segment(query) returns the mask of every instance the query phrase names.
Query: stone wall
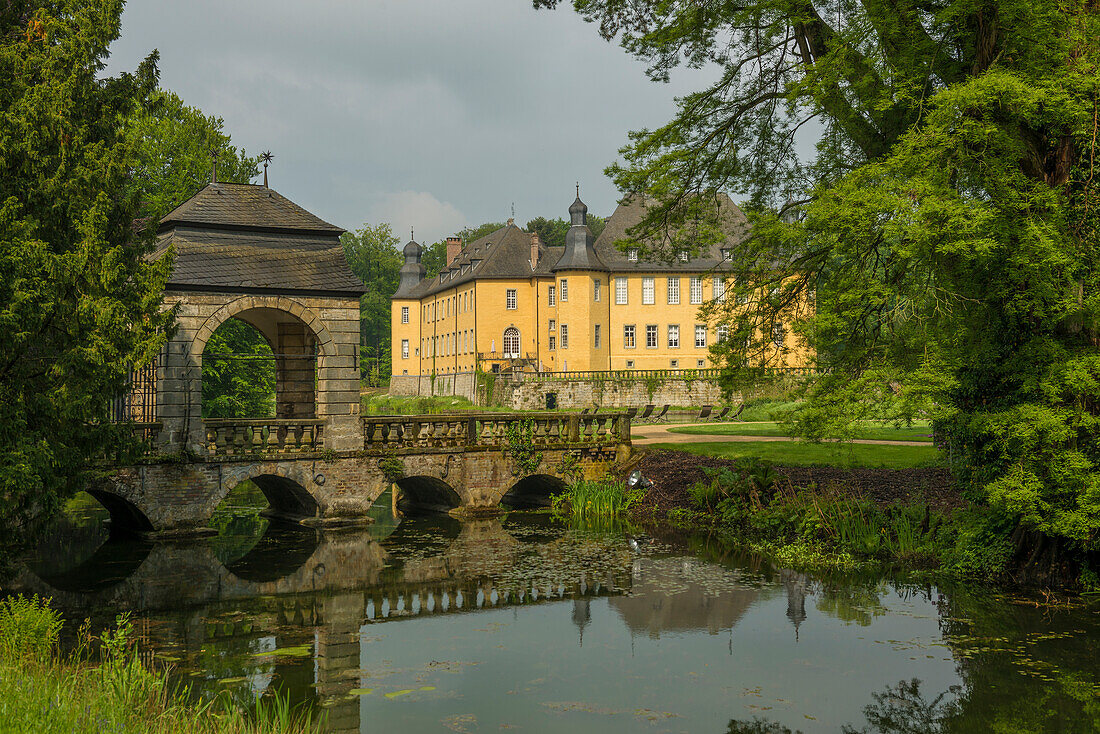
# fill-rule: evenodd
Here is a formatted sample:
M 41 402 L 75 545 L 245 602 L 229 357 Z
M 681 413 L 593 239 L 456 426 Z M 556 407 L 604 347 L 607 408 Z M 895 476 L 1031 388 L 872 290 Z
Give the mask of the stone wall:
M 460 396 L 476 403 L 476 374 L 472 372 L 461 372 L 437 375 L 433 380 L 430 376 L 402 375 L 392 375 L 388 394 L 400 396 Z
M 556 407 L 561 410 L 580 409 L 595 405 L 605 409 L 637 407 L 648 404 L 681 406 L 722 405 L 727 404 L 715 380 L 696 379 L 688 380 L 671 378 L 649 382 L 643 379 L 569 380 L 540 381 L 536 380 L 514 381 L 498 377 L 494 391 L 494 398 L 498 404 L 517 410 L 545 409 L 547 405 L 547 393 L 556 395 Z M 741 401 L 740 395 L 734 394 L 730 402 L 738 405 Z

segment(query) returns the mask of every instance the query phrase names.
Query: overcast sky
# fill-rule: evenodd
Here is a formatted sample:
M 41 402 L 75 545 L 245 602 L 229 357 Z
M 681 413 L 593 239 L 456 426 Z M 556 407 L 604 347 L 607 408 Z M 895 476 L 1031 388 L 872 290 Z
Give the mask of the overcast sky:
M 508 219 L 513 201 L 516 220 L 522 224 L 535 216 L 566 217 L 577 179 L 590 212 L 606 216 L 614 209 L 618 193 L 601 171 L 616 158 L 629 130 L 660 125 L 675 113 L 674 98 L 704 85 L 710 74 L 683 69 L 667 85 L 647 81 L 643 65 L 604 40 L 569 7 L 536 12 L 525 0 L 128 0 L 121 37 L 112 48 L 109 72 L 131 69 L 155 47 L 161 53 L 161 84 L 208 114 L 222 116 L 235 144 L 254 154 L 269 148 L 276 156 L 269 170 L 272 187 L 326 220 L 348 229 L 388 221 L 404 242 L 412 225 L 419 241 L 431 243 L 469 225 Z

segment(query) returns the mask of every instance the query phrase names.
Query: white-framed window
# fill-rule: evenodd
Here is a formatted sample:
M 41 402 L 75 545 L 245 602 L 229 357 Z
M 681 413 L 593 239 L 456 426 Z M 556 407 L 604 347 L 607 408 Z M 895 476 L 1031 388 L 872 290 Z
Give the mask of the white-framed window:
M 673 324 L 668 326 L 668 348 L 679 348 L 680 344 L 680 334 L 679 325 Z
M 669 305 L 680 305 L 680 279 L 677 277 L 669 277 L 667 287 L 667 301 Z
M 629 248 L 627 254 L 628 260 L 636 263 L 639 259 L 639 252 L 638 248 Z
M 627 360 L 626 363 L 626 368 L 630 369 L 634 368 L 634 361 L 632 360 Z
M 716 275 L 712 278 L 713 290 L 713 300 L 720 301 L 724 297 L 726 289 L 726 283 L 723 277 Z
M 702 368 L 706 367 L 705 366 L 705 360 L 701 359 L 697 359 L 697 367 Z
M 511 310 L 517 310 L 517 289 L 506 289 L 506 309 Z
M 774 323 L 772 329 L 772 339 L 774 346 L 781 348 L 784 346 L 785 338 L 785 331 L 782 323 Z
M 594 348 L 601 348 L 601 325 L 597 323 L 594 327 Z
M 601 298 L 601 280 L 597 278 L 593 280 L 593 298 L 594 302 L 600 302 Z
M 679 367 L 678 366 L 678 361 L 677 359 L 674 359 L 670 360 L 670 367 L 674 369 Z
M 691 305 L 697 305 L 702 303 L 703 295 L 702 277 L 697 276 L 691 276 L 689 287 L 690 292 L 689 296 Z
M 721 251 L 722 259 L 726 261 L 731 261 L 733 256 L 733 250 L 729 248 L 722 248 Z
M 554 319 L 550 319 L 549 322 L 549 328 L 548 330 L 553 333 L 556 329 L 556 320 Z
M 616 304 L 619 305 L 625 305 L 628 303 L 627 296 L 627 278 L 625 277 L 619 276 L 615 278 Z
M 560 302 L 568 302 L 568 288 L 567 279 L 560 279 Z
M 685 249 L 679 251 L 679 260 L 682 262 L 689 262 L 689 251 Z
M 548 341 L 548 349 L 552 351 L 556 349 L 556 336 L 550 335 Z
M 409 307 L 403 306 L 401 309 L 401 324 L 409 324 Z
M 401 356 L 404 360 L 409 358 L 409 340 L 404 338 L 401 342 Z
M 707 327 L 704 325 L 695 325 L 695 348 L 706 348 L 707 344 Z
M 563 323 L 560 328 L 560 345 L 562 349 L 568 349 L 568 325 Z
M 655 301 L 655 279 L 652 277 L 644 277 L 642 285 L 642 303 L 645 305 L 652 305 Z
M 655 324 L 646 326 L 646 348 L 657 348 L 658 332 L 658 328 Z
M 634 349 L 636 345 L 636 340 L 635 325 L 629 324 L 631 325 L 624 325 L 624 348 Z
M 556 306 L 556 286 L 550 285 L 548 288 L 548 306 Z
M 503 357 L 507 359 L 518 359 L 520 355 L 520 334 L 518 329 L 514 327 L 509 327 L 504 331 L 502 343 L 503 345 Z
M 721 343 L 725 341 L 728 337 L 728 333 L 729 329 L 727 324 L 719 324 L 717 327 L 717 342 Z

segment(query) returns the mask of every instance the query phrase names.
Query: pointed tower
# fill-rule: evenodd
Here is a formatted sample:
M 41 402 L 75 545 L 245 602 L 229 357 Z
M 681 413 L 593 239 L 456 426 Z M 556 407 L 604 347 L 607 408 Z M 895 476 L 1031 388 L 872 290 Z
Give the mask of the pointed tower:
M 425 279 L 426 270 L 421 261 L 424 249 L 411 238 L 403 249 L 404 263 L 399 272 L 399 285 L 391 300 L 391 333 L 392 337 L 391 352 L 391 387 L 394 382 L 411 381 L 412 387 L 406 385 L 403 389 L 411 389 L 411 394 L 417 394 L 419 376 L 421 372 L 421 307 L 419 298 L 421 287 Z
M 594 250 L 594 238 L 587 224 L 587 207 L 580 198 L 578 185 L 577 197 L 569 209 L 571 225 L 566 235 L 564 251 L 552 268 L 558 293 L 557 317 L 558 325 L 560 371 L 609 370 L 610 318 L 610 270 Z
M 400 270 L 399 286 L 393 297 L 398 298 L 411 294 L 412 290 L 422 282 L 427 271 L 421 261 L 423 248 L 412 239 L 403 247 L 404 264 Z

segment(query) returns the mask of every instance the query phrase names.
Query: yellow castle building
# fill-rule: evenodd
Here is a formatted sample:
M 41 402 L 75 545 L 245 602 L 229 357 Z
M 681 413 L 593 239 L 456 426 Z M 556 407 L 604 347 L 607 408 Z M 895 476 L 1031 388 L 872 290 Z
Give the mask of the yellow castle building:
M 418 394 L 422 379 L 445 380 L 481 372 L 566 372 L 711 368 L 710 346 L 725 335 L 722 326 L 707 323 L 698 312 L 706 300 L 723 299 L 730 282 L 728 244 L 748 235 L 745 214 L 727 197 L 722 197 L 719 213 L 728 239 L 700 253 L 681 252 L 673 262 L 648 262 L 635 250 L 621 251 L 613 245 L 645 215 L 641 199 L 627 198 L 614 212 L 597 240 L 587 226 L 587 208 L 578 195 L 569 210 L 571 224 L 563 247 L 546 246 L 536 233 L 525 232 L 510 219 L 505 227 L 463 246 L 459 238 L 447 238 L 446 267 L 436 277 L 426 278 L 421 246 L 412 240 L 405 246 L 399 286 L 392 298 L 392 393 Z M 786 364 L 802 364 L 798 348 L 787 350 Z M 780 328 L 776 340 L 785 338 Z

